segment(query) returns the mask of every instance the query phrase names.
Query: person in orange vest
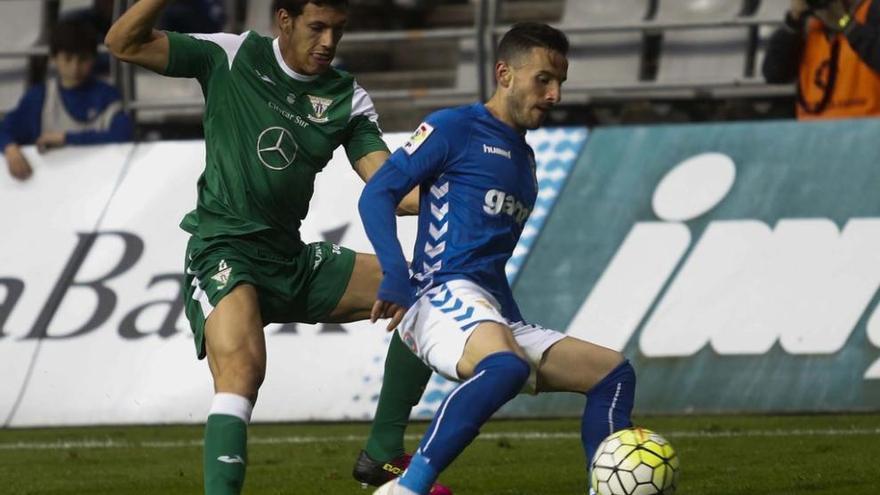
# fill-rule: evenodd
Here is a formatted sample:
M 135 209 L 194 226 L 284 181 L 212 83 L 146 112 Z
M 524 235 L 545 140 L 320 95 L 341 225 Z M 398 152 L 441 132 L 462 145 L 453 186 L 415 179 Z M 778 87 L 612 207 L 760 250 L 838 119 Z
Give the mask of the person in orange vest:
M 880 1 L 868 0 L 792 0 L 790 9 L 786 14 L 784 25 L 773 33 L 768 44 L 762 70 L 765 80 L 770 83 L 786 83 L 797 82 L 797 116 L 799 120 L 866 117 L 880 115 Z

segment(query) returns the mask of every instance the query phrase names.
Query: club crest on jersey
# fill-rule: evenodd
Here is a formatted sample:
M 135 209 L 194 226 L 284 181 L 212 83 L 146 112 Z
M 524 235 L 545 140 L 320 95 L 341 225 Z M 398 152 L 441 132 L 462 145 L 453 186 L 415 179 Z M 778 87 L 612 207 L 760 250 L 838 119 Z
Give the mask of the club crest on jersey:
M 327 98 L 319 97 L 311 95 L 307 95 L 313 110 L 312 114 L 307 116 L 308 119 L 316 123 L 326 123 L 329 119 L 326 113 L 329 108 L 332 104 L 334 100 Z
M 430 135 L 434 131 L 434 127 L 424 122 L 419 125 L 419 126 L 414 132 L 403 146 L 404 151 L 409 155 L 413 154 Z

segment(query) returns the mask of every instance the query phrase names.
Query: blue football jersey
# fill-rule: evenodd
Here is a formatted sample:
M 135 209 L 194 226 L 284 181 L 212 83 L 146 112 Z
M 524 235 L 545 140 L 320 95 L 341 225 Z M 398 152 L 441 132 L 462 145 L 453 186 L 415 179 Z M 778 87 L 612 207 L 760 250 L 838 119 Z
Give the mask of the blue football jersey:
M 420 294 L 433 286 L 453 279 L 468 279 L 489 291 L 500 302 L 503 316 L 512 321 L 522 320 L 506 277 L 505 266 L 512 254 L 535 202 L 537 191 L 534 154 L 524 136 L 491 115 L 482 103 L 439 111 L 429 116 L 405 144 L 392 155 L 388 163 L 410 178 L 411 182 L 420 186 L 420 206 L 418 232 L 412 260 L 412 284 Z

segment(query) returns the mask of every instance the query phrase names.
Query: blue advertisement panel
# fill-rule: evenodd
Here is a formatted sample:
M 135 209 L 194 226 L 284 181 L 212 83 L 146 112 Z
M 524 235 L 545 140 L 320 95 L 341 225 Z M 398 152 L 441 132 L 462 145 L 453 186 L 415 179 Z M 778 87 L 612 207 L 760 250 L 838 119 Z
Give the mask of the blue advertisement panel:
M 515 292 L 524 314 L 529 320 L 626 352 L 638 371 L 637 409 L 643 413 L 880 410 L 880 203 L 877 192 L 880 187 L 880 120 L 865 120 L 813 123 L 783 122 L 661 126 L 597 129 L 592 134 L 516 281 Z M 583 397 L 552 393 L 542 398 L 520 397 L 504 411 L 510 415 L 572 415 L 581 411 Z

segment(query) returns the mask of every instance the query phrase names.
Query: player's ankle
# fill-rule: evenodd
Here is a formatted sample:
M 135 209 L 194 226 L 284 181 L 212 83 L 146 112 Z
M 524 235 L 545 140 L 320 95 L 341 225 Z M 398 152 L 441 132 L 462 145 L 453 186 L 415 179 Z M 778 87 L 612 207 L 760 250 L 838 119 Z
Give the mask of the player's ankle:
M 419 454 L 413 455 L 413 457 L 405 473 L 399 480 L 400 487 L 408 489 L 414 494 L 428 493 L 439 474 L 435 468 L 430 465 L 427 459 Z M 409 495 L 408 492 L 403 495 Z

